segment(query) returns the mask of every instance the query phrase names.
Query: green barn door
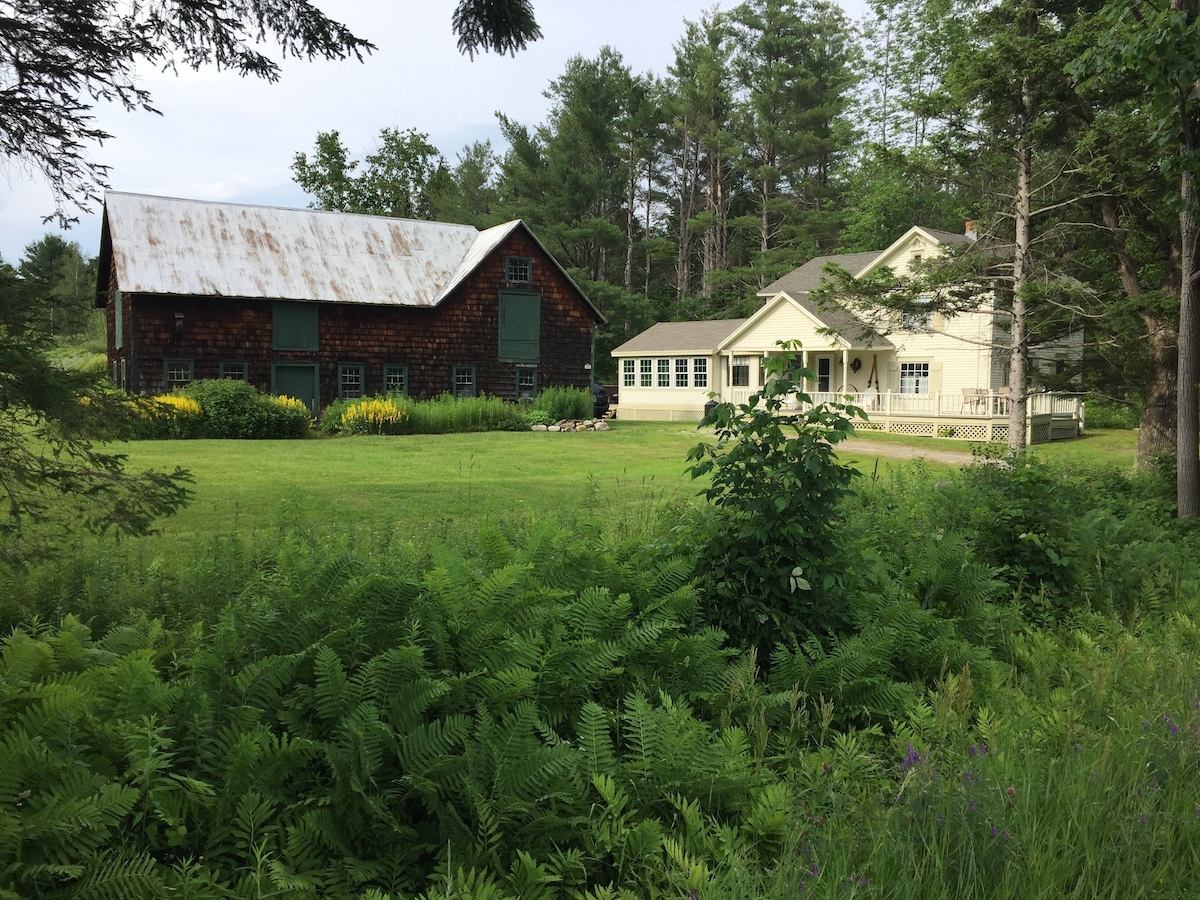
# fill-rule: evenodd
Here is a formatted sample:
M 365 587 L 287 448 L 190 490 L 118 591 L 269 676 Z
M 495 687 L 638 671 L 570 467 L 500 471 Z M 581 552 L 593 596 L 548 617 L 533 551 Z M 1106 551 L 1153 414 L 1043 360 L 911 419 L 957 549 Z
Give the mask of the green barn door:
M 272 380 L 272 392 L 276 395 L 290 396 L 307 404 L 314 417 L 319 411 L 318 368 L 316 364 L 277 363 L 273 365 Z

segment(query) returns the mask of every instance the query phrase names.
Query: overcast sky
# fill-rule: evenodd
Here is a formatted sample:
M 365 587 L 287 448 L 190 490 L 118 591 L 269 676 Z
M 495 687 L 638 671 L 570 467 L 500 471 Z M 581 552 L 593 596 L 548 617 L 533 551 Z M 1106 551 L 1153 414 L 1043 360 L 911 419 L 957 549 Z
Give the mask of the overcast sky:
M 109 183 L 113 190 L 195 199 L 302 207 L 310 200 L 291 180 L 290 163 L 296 151 L 311 151 L 318 131 L 337 130 L 355 158 L 371 150 L 381 127 L 412 128 L 426 133 L 453 164 L 464 144 L 489 137 L 496 147 L 501 143 L 494 113 L 498 110 L 527 126 L 544 122 L 549 104 L 542 93 L 574 54 L 592 58 L 606 44 L 617 50 L 634 71 L 665 75 L 685 19 L 695 21 L 715 4 L 710 0 L 534 0 L 543 38 L 513 57 L 482 54 L 473 61 L 458 53 L 450 23 L 453 0 L 321 0 L 318 5 L 379 48 L 362 63 L 287 61 L 277 84 L 208 69 L 165 74 L 146 66 L 138 73 L 161 115 L 108 108 L 98 110 L 98 123 L 114 137 L 92 152 L 92 158 L 110 166 Z M 41 220 L 55 210 L 51 193 L 39 177 L 13 162 L 0 160 L 0 257 L 16 264 L 27 244 L 56 229 Z M 98 253 L 100 218 L 95 209 L 65 234 L 89 255 Z M 842 3 L 851 15 L 862 14 L 863 0 Z

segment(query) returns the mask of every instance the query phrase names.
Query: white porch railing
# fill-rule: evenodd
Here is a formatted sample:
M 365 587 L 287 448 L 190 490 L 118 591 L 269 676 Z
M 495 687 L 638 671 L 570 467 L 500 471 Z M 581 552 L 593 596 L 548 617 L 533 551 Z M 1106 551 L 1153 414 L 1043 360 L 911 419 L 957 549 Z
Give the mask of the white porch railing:
M 1011 396 L 1006 392 L 967 389 L 959 393 L 943 392 L 924 394 L 815 392 L 810 394 L 813 403 L 845 402 L 863 409 L 868 417 L 867 423 L 855 423 L 859 431 L 875 431 L 976 441 L 1007 441 Z M 1028 394 L 1026 408 L 1026 429 L 1028 443 L 1039 443 L 1079 436 L 1083 431 L 1084 413 L 1082 401 L 1075 396 L 1041 392 Z M 735 403 L 747 403 L 755 388 L 726 388 L 726 397 Z M 802 408 L 797 404 L 789 407 L 794 410 Z

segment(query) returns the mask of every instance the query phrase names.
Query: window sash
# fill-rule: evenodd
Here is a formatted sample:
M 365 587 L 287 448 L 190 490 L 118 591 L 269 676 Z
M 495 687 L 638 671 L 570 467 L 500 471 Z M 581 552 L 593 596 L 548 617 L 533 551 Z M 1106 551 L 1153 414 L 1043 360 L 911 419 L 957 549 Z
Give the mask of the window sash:
M 750 357 L 734 357 L 731 369 L 731 386 L 738 387 L 748 387 L 750 375 Z
M 506 256 L 506 281 L 514 283 L 532 283 L 532 257 L 512 256 Z
M 699 357 L 693 359 L 693 386 L 697 388 L 704 388 L 708 386 L 707 358 Z
M 458 398 L 472 398 L 476 396 L 476 383 L 475 379 L 476 369 L 472 366 L 455 366 L 453 372 L 453 397 Z
M 640 362 L 640 386 L 646 388 L 653 387 L 653 360 L 649 359 L 642 359 Z
M 669 359 L 657 359 L 657 387 L 662 388 L 669 388 L 671 385 L 671 368 Z
M 622 361 L 623 377 L 622 387 L 634 387 L 636 384 L 636 367 L 635 360 L 631 359 L 626 359 Z
M 518 369 L 516 373 L 516 394 L 518 401 L 523 400 L 533 400 L 537 394 L 537 370 L 533 369 Z
M 166 360 L 164 364 L 164 385 L 167 392 L 185 387 L 194 380 L 194 363 L 189 360 Z
M 900 394 L 927 395 L 929 392 L 929 375 L 930 363 L 902 362 L 900 366 Z
M 339 398 L 344 400 L 361 398 L 364 393 L 364 366 L 360 364 L 339 364 Z
M 398 394 L 408 396 L 408 366 L 389 365 L 384 367 L 384 389 L 386 394 Z
M 690 383 L 689 378 L 689 360 L 685 358 L 680 358 L 675 360 L 675 386 L 678 388 L 688 388 Z
M 224 380 L 231 380 L 248 381 L 248 363 L 244 362 L 220 362 L 219 377 Z

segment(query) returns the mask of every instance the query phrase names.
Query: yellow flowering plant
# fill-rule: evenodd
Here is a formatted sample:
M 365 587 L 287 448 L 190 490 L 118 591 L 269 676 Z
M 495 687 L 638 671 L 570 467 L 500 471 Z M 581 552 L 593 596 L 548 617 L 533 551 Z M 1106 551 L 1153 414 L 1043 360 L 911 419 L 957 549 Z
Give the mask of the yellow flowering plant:
M 388 398 L 364 398 L 349 404 L 341 414 L 341 430 L 347 434 L 395 434 L 409 417 L 407 407 Z

